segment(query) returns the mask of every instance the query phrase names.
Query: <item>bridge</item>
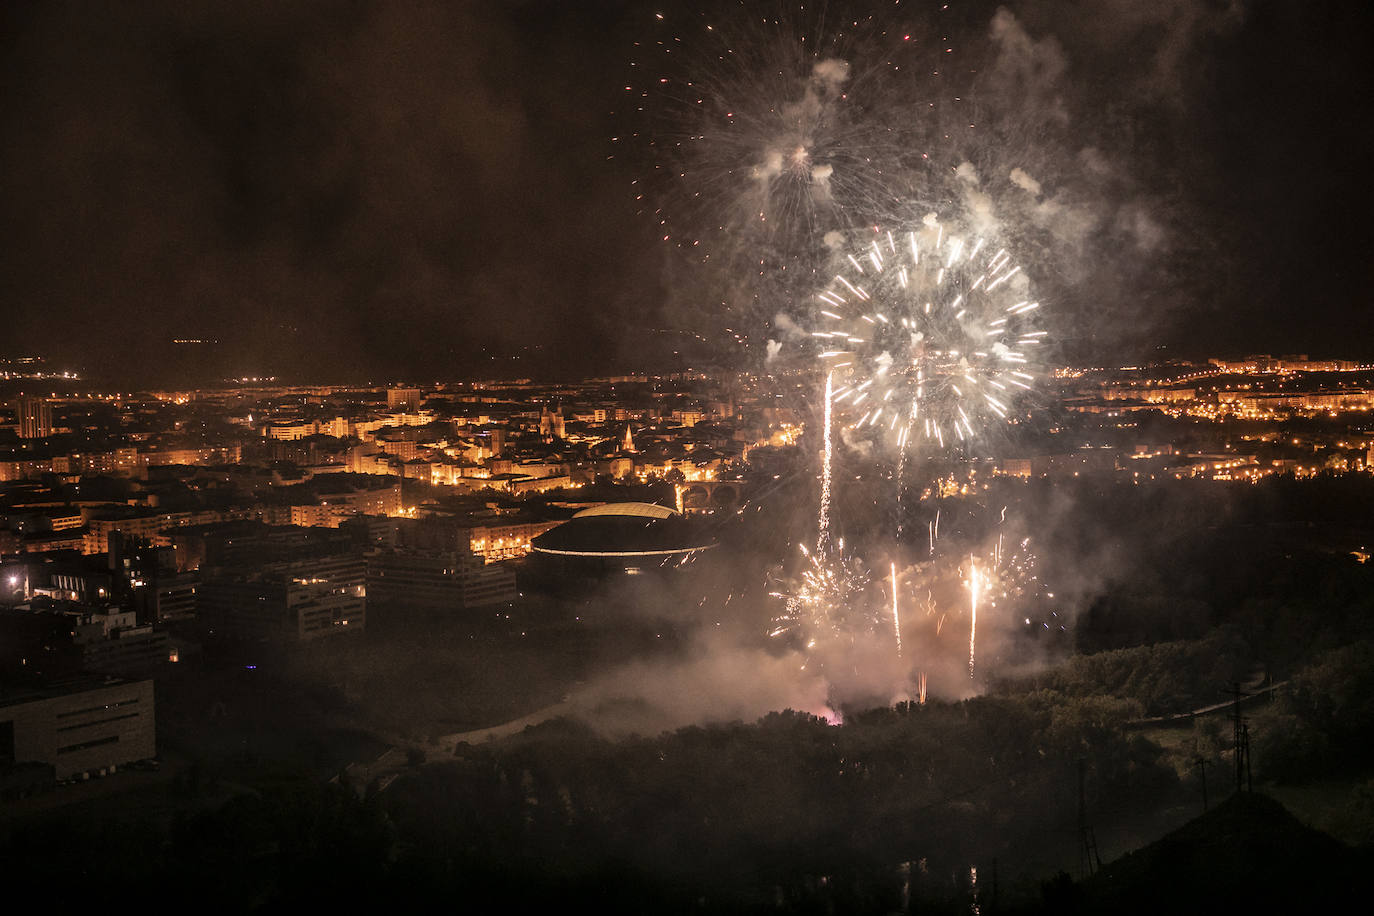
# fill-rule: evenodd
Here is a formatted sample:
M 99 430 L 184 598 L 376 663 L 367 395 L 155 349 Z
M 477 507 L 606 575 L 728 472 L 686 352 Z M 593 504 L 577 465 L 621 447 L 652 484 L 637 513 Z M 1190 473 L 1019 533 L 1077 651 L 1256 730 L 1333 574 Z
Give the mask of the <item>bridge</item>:
M 687 514 L 707 514 L 733 511 L 740 503 L 742 482 L 726 480 L 722 481 L 693 481 L 676 484 L 676 501 L 678 511 Z

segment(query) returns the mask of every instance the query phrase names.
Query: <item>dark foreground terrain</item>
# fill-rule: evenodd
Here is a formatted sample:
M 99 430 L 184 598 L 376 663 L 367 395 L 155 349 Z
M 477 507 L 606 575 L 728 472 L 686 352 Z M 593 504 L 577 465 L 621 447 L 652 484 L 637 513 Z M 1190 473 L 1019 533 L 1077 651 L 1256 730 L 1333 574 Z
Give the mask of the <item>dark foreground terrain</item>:
M 1032 673 L 993 679 L 980 697 L 850 712 L 840 727 L 799 711 L 614 738 L 579 719 L 554 717 L 506 738 L 450 748 L 430 739 L 496 724 L 559 701 L 582 680 L 630 658 L 672 657 L 683 636 L 654 622 L 485 632 L 434 631 L 369 635 L 354 651 L 268 659 L 250 668 L 229 655 L 205 658 L 157 684 L 162 767 L 0 806 L 0 851 L 14 898 L 42 900 L 59 912 L 128 898 L 147 908 L 274 912 L 289 907 L 406 908 L 435 905 L 480 911 L 589 907 L 602 912 L 1256 912 L 1322 910 L 1364 893 L 1374 817 L 1374 569 L 1343 548 L 1358 537 L 1369 493 L 1347 481 L 1249 488 L 1206 510 L 1207 524 L 1184 525 L 1197 492 L 1085 491 L 1076 497 L 1092 518 L 1122 519 L 1096 549 L 1126 556 L 1092 599 L 1056 661 Z M 1215 708 L 1233 682 L 1259 695 L 1246 703 L 1253 793 L 1235 794 L 1230 707 Z M 1083 821 L 1092 827 L 1103 866 L 1091 877 L 1080 871 Z M 394 764 L 385 772 L 353 767 L 390 749 Z M 1044 536 L 1072 545 L 1066 524 Z

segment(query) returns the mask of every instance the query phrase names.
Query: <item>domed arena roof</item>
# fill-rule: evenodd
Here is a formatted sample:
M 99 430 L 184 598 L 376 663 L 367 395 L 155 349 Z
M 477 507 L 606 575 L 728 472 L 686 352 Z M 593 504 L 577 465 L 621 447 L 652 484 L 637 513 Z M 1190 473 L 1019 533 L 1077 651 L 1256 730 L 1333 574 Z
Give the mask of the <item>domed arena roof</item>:
M 687 518 L 666 507 L 644 503 L 616 503 L 581 511 L 567 522 L 535 538 L 530 545 L 534 552 L 561 556 L 615 558 L 644 557 L 665 557 L 689 554 L 716 546 L 714 539 L 697 520 Z
M 621 516 L 664 519 L 677 514 L 673 509 L 655 504 L 639 502 L 623 502 L 606 504 L 585 509 L 576 513 L 572 518 L 580 518 L 600 516 Z

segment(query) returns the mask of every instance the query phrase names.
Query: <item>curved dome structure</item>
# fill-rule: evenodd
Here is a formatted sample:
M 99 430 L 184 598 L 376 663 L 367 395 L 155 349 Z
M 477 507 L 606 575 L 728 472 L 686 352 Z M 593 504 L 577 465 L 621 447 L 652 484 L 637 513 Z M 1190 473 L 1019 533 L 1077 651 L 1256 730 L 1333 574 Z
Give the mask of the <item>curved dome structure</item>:
M 655 504 L 639 502 L 624 502 L 622 503 L 611 503 L 582 510 L 576 513 L 573 518 L 581 518 L 603 516 L 616 516 L 663 519 L 678 514 L 674 509 Z
M 622 561 L 641 559 L 652 561 L 686 556 L 716 546 L 714 541 L 699 523 L 663 506 L 645 503 L 615 503 L 583 510 L 567 522 L 542 534 L 531 542 L 531 548 L 536 554 Z

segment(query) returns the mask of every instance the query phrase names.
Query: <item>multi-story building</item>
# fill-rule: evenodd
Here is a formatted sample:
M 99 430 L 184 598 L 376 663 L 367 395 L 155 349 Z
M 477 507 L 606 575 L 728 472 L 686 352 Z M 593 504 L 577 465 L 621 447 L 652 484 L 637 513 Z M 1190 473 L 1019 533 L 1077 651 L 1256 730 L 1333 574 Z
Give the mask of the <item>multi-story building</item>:
M 50 589 L 38 588 L 32 602 L 3 611 L 0 619 L 0 667 L 34 677 L 59 678 L 82 672 L 94 672 L 124 676 L 148 676 L 170 659 L 168 634 L 149 625 L 138 625 L 135 611 L 111 604 L 87 603 L 52 596 Z
M 419 388 L 396 387 L 387 389 L 388 410 L 394 411 L 414 412 L 418 410 L 421 398 L 421 392 Z
M 500 488 L 516 496 L 523 496 L 532 493 L 546 492 L 551 490 L 566 489 L 572 487 L 572 481 L 569 475 L 565 474 L 559 476 L 545 477 L 530 477 L 526 476 L 504 480 Z
M 107 474 L 128 475 L 134 473 L 141 465 L 140 456 L 136 447 L 126 446 L 107 451 L 86 453 L 82 452 L 73 452 L 63 456 L 54 456 L 51 471 L 61 474 L 79 474 L 84 475 Z
M 288 561 L 259 567 L 222 570 L 199 587 L 197 614 L 218 632 L 238 638 L 290 643 L 299 643 L 364 629 L 366 614 L 366 567 L 362 554 L 348 553 Z
M 505 567 L 485 564 L 481 558 L 457 551 L 401 549 L 377 552 L 368 558 L 367 579 L 369 600 L 375 610 L 380 607 L 447 612 L 514 601 L 517 596 L 515 574 Z
M 88 671 L 121 676 L 149 675 L 169 661 L 171 652 L 168 633 L 149 625 L 137 626 L 125 626 L 113 629 L 102 636 L 94 633 L 77 641 L 81 654 L 81 669 Z
M 201 578 L 195 573 L 175 573 L 161 575 L 149 582 L 146 587 L 150 613 L 148 619 L 159 623 L 170 621 L 193 619 L 196 615 L 198 590 Z
M 44 764 L 53 768 L 55 778 L 61 780 L 88 774 L 100 774 L 156 755 L 153 681 L 145 680 L 130 681 L 112 677 L 87 676 L 41 687 L 0 687 L 0 772 L 13 765 Z
M 83 550 L 87 554 L 107 553 L 110 549 L 112 536 L 127 539 L 141 539 L 158 542 L 162 531 L 188 526 L 205 524 L 247 517 L 251 511 L 245 510 L 205 510 L 165 513 L 154 512 L 95 514 L 88 518 Z
M 380 434 L 374 439 L 382 452 L 389 456 L 405 461 L 415 458 L 418 454 L 418 444 L 413 438 L 394 434 Z
M 304 527 L 337 527 L 339 522 L 339 510 L 343 507 L 324 504 L 314 504 L 312 505 L 298 505 L 290 507 L 290 520 L 289 524 Z
M 25 397 L 18 400 L 17 407 L 19 437 L 24 439 L 45 438 L 53 434 L 53 420 L 51 404 L 44 398 Z
M 157 449 L 148 451 L 141 454 L 142 463 L 147 466 L 179 465 L 236 464 L 241 460 L 242 448 L 237 444 L 230 445 Z
M 0 482 L 16 481 L 35 478 L 43 474 L 53 472 L 55 459 L 50 457 L 37 457 L 33 458 L 13 458 L 0 461 Z
M 290 506 L 290 516 L 286 523 L 307 527 L 337 527 L 341 522 L 358 515 L 396 516 L 400 514 L 402 507 L 401 480 L 396 477 L 372 479 L 382 481 L 380 486 L 356 486 L 344 480 L 338 486 L 322 485 L 316 489 L 319 498 L 314 502 Z
M 319 433 L 319 424 L 314 421 L 303 421 L 286 421 L 264 425 L 262 432 L 264 438 L 286 441 L 300 440 Z
M 530 552 L 532 539 L 559 525 L 562 521 L 538 521 L 493 525 L 472 526 L 468 531 L 469 550 L 489 563 L 526 556 Z
M 349 450 L 346 467 L 349 472 L 371 475 L 389 475 L 393 473 L 391 461 L 392 456 L 373 447 L 365 446 L 358 446 Z

